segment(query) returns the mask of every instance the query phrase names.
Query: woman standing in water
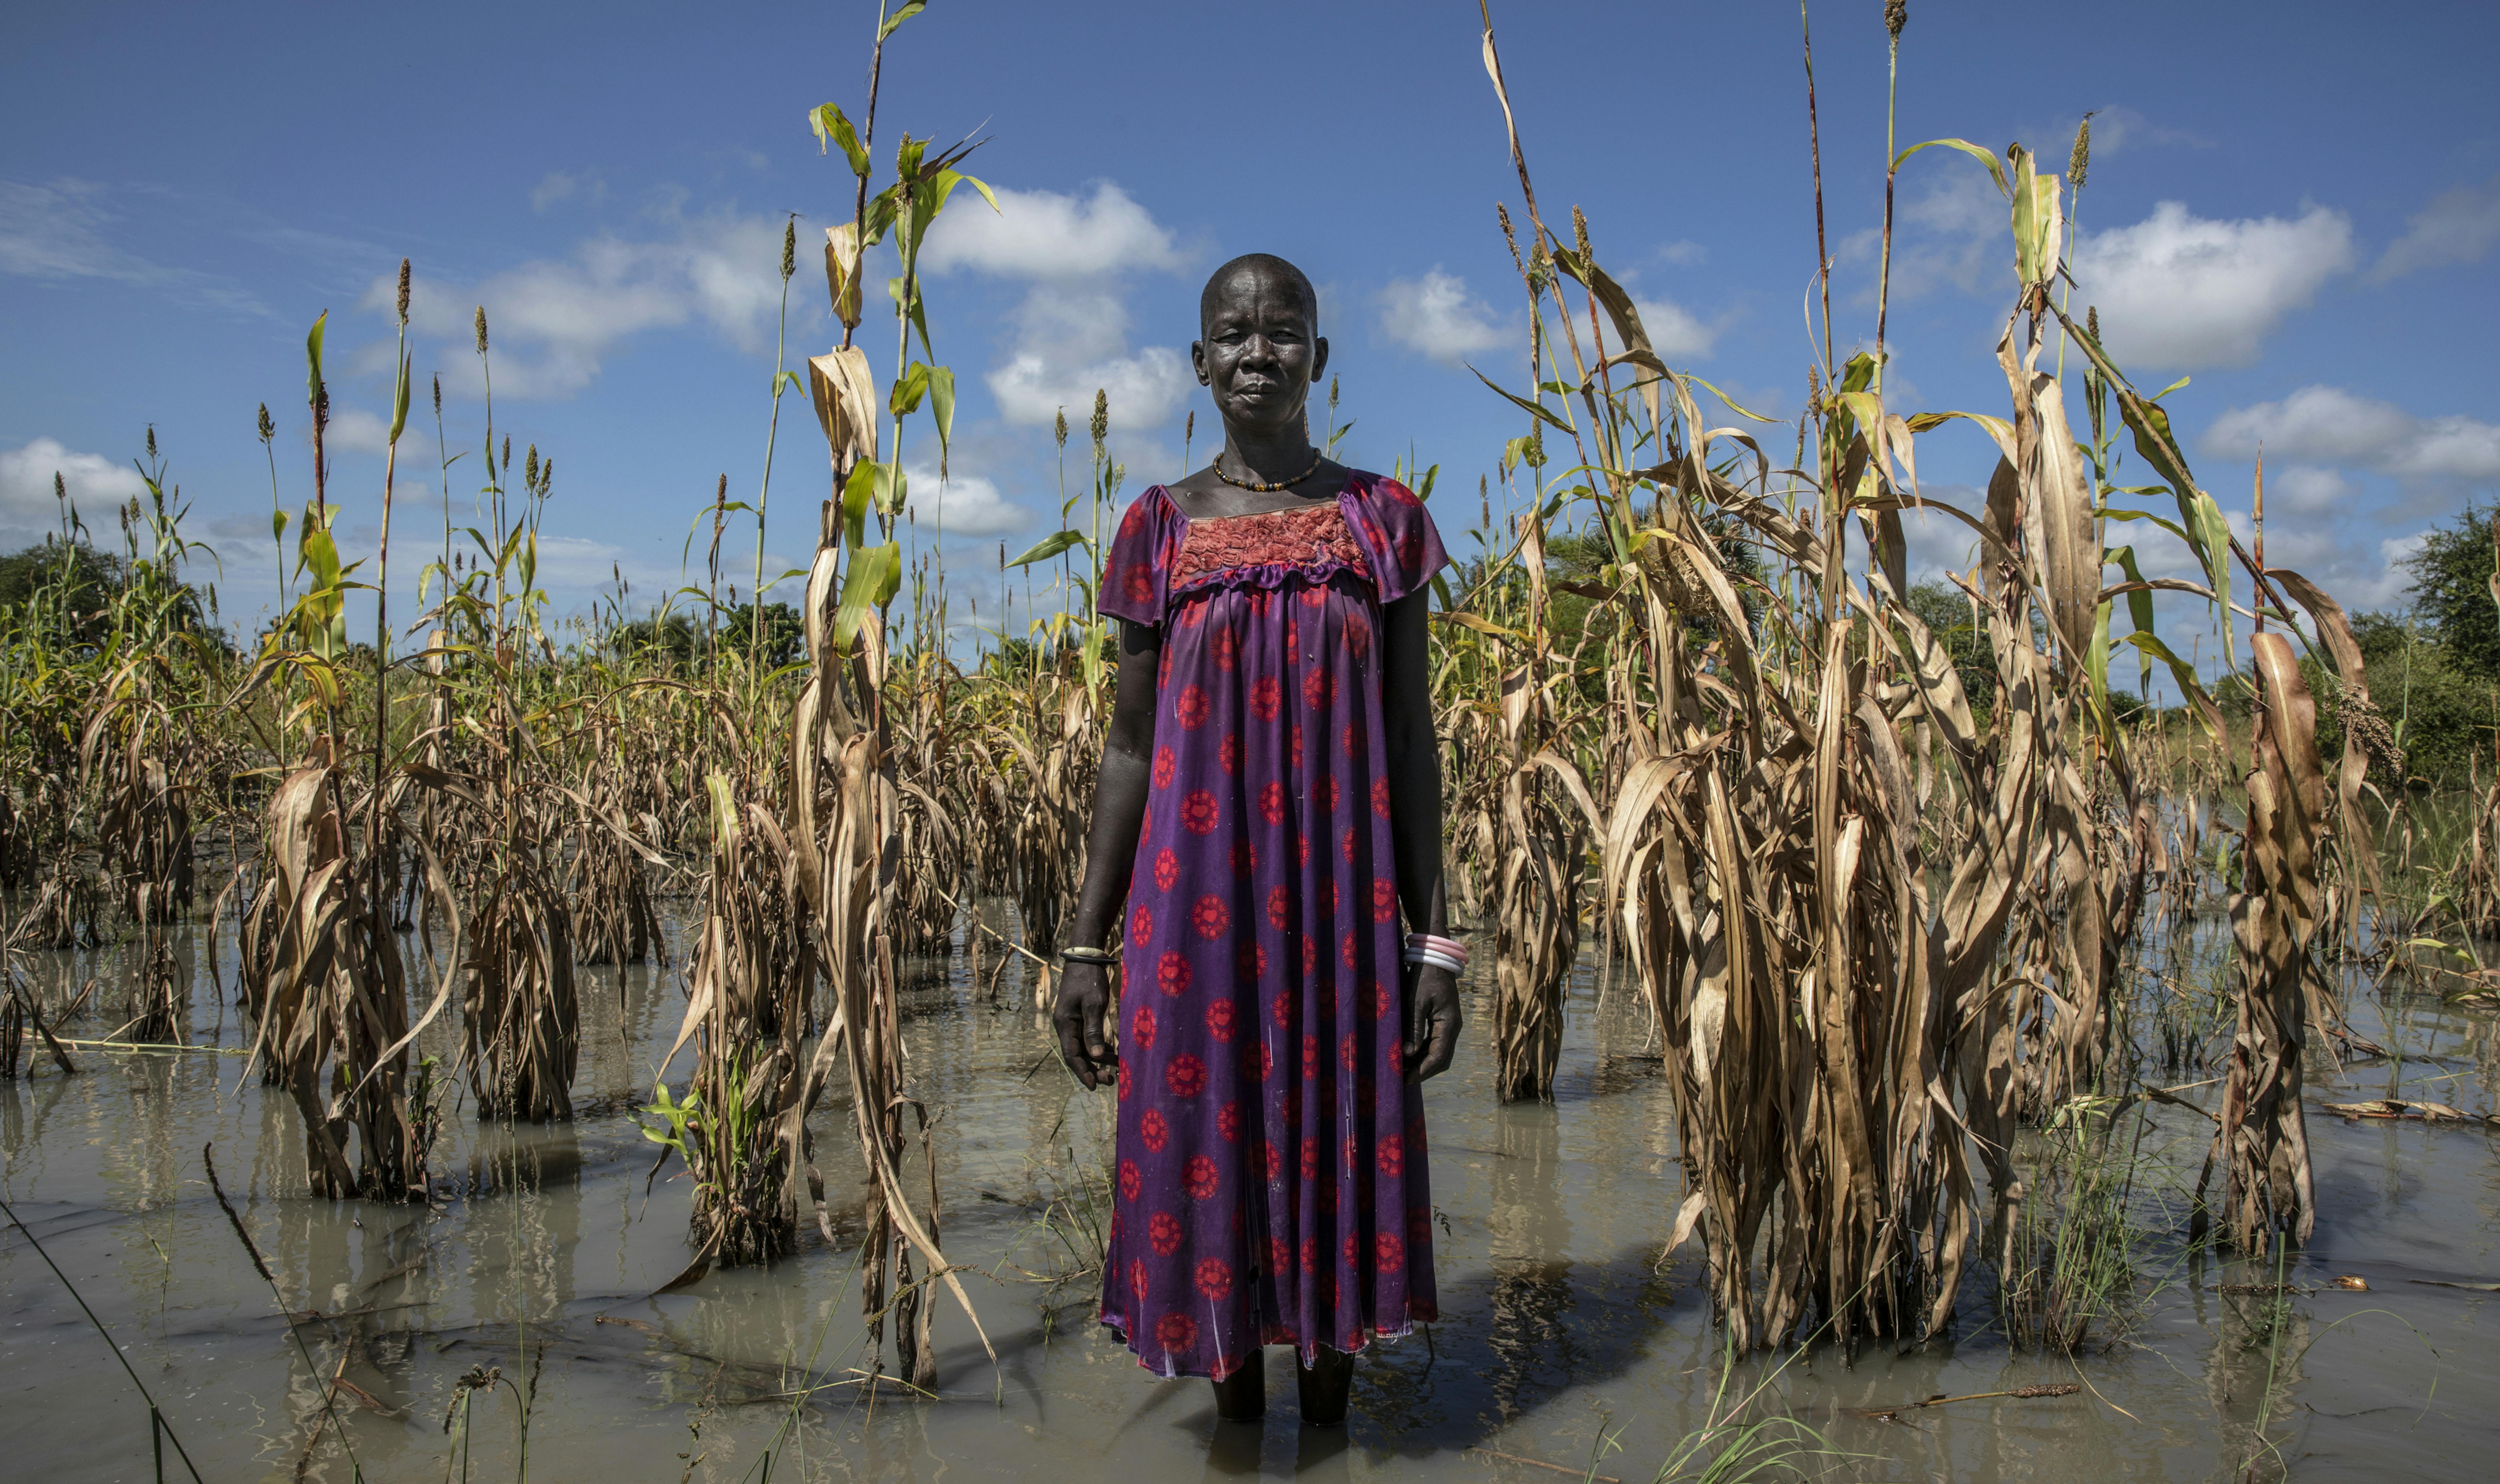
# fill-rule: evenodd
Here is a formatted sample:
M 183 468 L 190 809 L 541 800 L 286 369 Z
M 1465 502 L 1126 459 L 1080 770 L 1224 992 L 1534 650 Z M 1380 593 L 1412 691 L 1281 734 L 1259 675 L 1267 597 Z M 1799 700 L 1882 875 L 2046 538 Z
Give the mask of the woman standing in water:
M 1436 1317 L 1420 1082 L 1449 1067 L 1461 1024 L 1456 977 L 1466 951 L 1445 937 L 1437 751 L 1427 681 L 1427 584 L 1446 557 L 1422 501 L 1395 481 L 1330 463 L 1309 441 L 1304 405 L 1329 358 L 1308 278 L 1284 260 L 1258 253 L 1225 264 L 1206 283 L 1193 362 L 1225 423 L 1225 447 L 1209 468 L 1145 491 L 1127 511 L 1103 571 L 1100 609 L 1124 620 L 1117 697 L 1101 766 L 1088 859 L 1054 1016 L 1066 1062 L 1088 1088 L 1115 1081 L 1119 1095 L 1115 1206 L 1101 1315 L 1150 1371 L 1212 1379 L 1220 1416 L 1247 1421 L 1265 1410 L 1264 1344 L 1296 1346 L 1304 1422 L 1341 1423 L 1357 1352 Z M 1117 1052 L 1106 1044 L 1107 970 L 1122 968 Z M 1123 932 L 1117 955 L 1102 948 L 1115 923 Z

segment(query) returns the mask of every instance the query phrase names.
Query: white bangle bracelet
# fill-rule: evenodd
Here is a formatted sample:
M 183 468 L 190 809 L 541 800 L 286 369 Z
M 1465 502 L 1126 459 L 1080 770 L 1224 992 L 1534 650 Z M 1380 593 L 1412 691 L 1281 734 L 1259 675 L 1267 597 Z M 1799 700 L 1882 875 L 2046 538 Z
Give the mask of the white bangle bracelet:
M 1465 967 L 1464 963 L 1436 953 L 1423 952 L 1409 952 L 1403 960 L 1409 965 L 1430 965 L 1446 969 L 1455 975 L 1463 973 Z

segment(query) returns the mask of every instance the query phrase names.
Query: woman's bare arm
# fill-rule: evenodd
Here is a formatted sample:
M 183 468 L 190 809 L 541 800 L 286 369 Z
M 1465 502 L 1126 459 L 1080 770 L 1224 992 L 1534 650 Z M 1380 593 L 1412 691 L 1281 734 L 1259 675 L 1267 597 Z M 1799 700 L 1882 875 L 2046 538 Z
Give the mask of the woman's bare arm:
M 1398 897 L 1409 929 L 1442 936 L 1446 931 L 1439 747 L 1431 700 L 1428 595 L 1419 593 L 1389 604 L 1383 614 L 1383 698 L 1393 842 Z M 1463 1018 L 1456 976 L 1435 966 L 1405 969 L 1407 1020 L 1402 1054 L 1409 1081 L 1418 1082 L 1447 1070 L 1454 1058 Z
M 1084 875 L 1075 912 L 1067 933 L 1068 946 L 1101 947 L 1127 895 L 1149 788 L 1162 632 L 1158 628 L 1122 622 L 1116 696 L 1098 774 Z M 1109 1081 L 1118 1057 L 1103 1037 L 1103 1018 L 1108 1000 L 1108 975 L 1103 965 L 1066 962 L 1053 1012 L 1064 1061 L 1088 1089 Z

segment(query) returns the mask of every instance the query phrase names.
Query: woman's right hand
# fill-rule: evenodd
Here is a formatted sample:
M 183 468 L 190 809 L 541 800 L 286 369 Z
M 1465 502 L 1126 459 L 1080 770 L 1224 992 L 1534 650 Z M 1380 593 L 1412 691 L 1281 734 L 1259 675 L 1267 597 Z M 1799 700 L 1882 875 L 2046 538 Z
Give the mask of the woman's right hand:
M 1116 1077 L 1117 1052 L 1104 1039 L 1103 1024 L 1109 1000 L 1107 965 L 1069 960 L 1064 962 L 1052 1012 L 1064 1063 L 1074 1077 L 1089 1090 L 1108 1083 Z

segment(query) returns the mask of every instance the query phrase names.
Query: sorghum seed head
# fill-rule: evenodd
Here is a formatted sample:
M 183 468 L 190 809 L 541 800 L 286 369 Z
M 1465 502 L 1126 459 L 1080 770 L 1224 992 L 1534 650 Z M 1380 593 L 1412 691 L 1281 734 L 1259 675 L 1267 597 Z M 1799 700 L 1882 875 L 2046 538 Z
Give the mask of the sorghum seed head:
M 540 457 L 534 443 L 527 448 L 525 467 L 525 484 L 534 489 L 538 485 L 540 467 Z
M 488 327 L 486 313 L 481 305 L 476 308 L 474 322 L 476 345 L 477 352 L 482 356 L 488 352 Z
M 780 276 L 785 282 L 792 277 L 795 272 L 795 215 L 785 222 L 785 234 L 780 262 Z
M 2071 152 L 2068 173 L 2070 190 L 2080 191 L 2085 184 L 2090 144 L 2089 121 L 2091 113 L 2087 113 L 2080 123 Z
M 2088 306 L 2087 325 L 2087 332 L 2096 343 L 2101 338 L 2097 318 L 2097 312 L 2096 306 Z
M 1906 25 L 1906 0 L 1888 0 L 1885 13 L 1886 27 L 1891 38 L 1896 42 Z
M 1503 236 L 1514 261 L 1515 269 L 1525 272 L 1517 244 L 1514 226 L 1504 204 L 1497 202 L 1497 212 Z
M 1587 221 L 1582 209 L 1576 205 L 1571 210 L 1575 235 L 1575 243 L 1584 268 L 1591 258 L 1591 248 Z
M 1184 434 L 1185 443 L 1194 438 L 1195 410 L 1191 409 L 1186 416 Z
M 56 500 L 65 503 L 67 499 L 64 479 L 61 471 L 56 469 L 54 479 Z
M 259 439 L 266 444 L 274 438 L 275 427 L 265 403 L 261 403 L 258 407 L 256 430 Z
M 1098 388 L 1089 428 L 1092 440 L 1099 454 L 1106 438 L 1108 426 L 1107 395 L 1105 389 Z
M 543 496 L 551 493 L 553 477 L 553 462 L 550 456 L 542 467 L 540 488 Z
M 432 377 L 432 390 L 434 409 L 439 416 L 442 410 L 442 392 L 439 372 Z
M 1056 410 L 1054 432 L 1058 447 L 1064 450 L 1068 438 L 1069 429 L 1063 406 Z
M 146 434 L 146 447 L 148 455 L 151 460 L 155 458 L 157 453 L 157 444 L 154 430 L 152 424 L 148 427 Z
M 396 310 L 399 323 L 404 327 L 409 323 L 411 293 L 411 268 L 410 258 L 404 257 L 399 272 L 396 301 Z
M 725 503 L 726 492 L 726 475 L 724 471 L 718 477 L 715 498 L 716 505 Z

